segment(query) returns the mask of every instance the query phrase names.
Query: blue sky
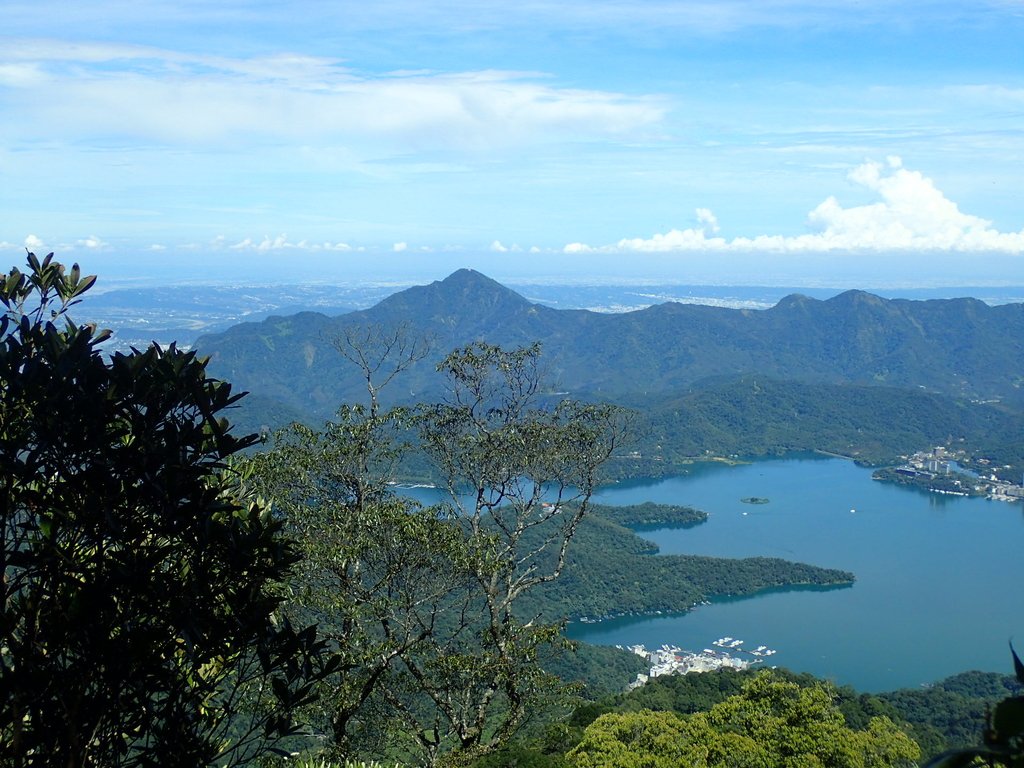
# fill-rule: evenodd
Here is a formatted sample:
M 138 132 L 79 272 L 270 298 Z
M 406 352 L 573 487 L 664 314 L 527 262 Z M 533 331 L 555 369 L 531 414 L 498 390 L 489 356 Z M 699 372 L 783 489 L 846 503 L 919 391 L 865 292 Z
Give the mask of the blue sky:
M 378 2 L 219 0 L 96 0 L 86 3 L 4 0 L 0 16 L 0 256 L 17 263 L 27 247 L 127 280 L 315 279 L 329 281 L 438 278 L 463 265 L 498 277 L 845 286 L 1023 284 L 1024 275 L 1024 56 L 1024 4 L 1019 0 L 971 2 L 865 2 L 625 0 Z

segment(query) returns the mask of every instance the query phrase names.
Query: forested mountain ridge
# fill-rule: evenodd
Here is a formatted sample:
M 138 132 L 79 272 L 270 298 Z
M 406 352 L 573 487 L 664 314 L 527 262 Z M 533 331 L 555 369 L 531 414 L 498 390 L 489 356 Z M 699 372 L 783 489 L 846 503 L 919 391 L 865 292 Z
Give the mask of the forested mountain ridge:
M 953 443 L 967 449 L 989 451 L 1019 442 L 1024 431 L 1024 417 L 989 404 L 975 404 L 922 390 L 858 384 L 813 383 L 782 380 L 755 374 L 706 381 L 681 393 L 629 403 L 642 410 L 643 427 L 637 448 L 646 456 L 660 454 L 669 465 L 709 450 L 718 455 L 775 455 L 814 450 L 850 456 L 868 464 L 884 463 L 894 456 L 913 452 L 925 446 Z M 1000 451 L 998 464 L 1017 461 L 1017 453 Z M 645 474 L 659 474 L 650 467 Z
M 959 399 L 993 401 L 1013 412 L 1024 408 L 1024 303 L 990 306 L 974 298 L 917 301 L 884 299 L 861 291 L 849 291 L 823 301 L 794 293 L 766 311 L 670 303 L 626 313 L 606 314 L 582 310 L 558 310 L 536 304 L 479 273 L 463 269 L 440 281 L 398 292 L 369 309 L 333 317 L 311 312 L 240 325 L 196 341 L 200 353 L 210 355 L 212 372 L 313 421 L 328 417 L 341 402 L 360 400 L 364 390 L 355 370 L 334 347 L 347 328 L 369 323 L 386 327 L 402 326 L 411 337 L 430 339 L 431 353 L 405 373 L 388 394 L 392 401 L 430 400 L 435 394 L 434 363 L 450 349 L 478 339 L 506 346 L 541 342 L 552 389 L 578 397 L 624 402 L 675 397 L 710 380 L 757 374 L 784 381 L 834 385 L 853 384 L 912 389 Z

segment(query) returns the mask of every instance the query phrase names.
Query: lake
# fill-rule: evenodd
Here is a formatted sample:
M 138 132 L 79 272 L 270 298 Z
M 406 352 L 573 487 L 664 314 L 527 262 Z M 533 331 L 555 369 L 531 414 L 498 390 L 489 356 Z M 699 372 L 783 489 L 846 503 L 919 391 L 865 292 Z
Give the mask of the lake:
M 842 589 L 773 591 L 742 599 L 719 598 L 686 614 L 570 625 L 568 635 L 594 644 L 658 646 L 667 643 L 698 651 L 724 635 L 745 640 L 749 649 L 763 644 L 778 651 L 770 662 L 870 691 L 919 686 L 968 669 L 1012 673 L 1008 642 L 1014 636 L 1024 650 L 1024 508 L 1019 504 L 931 494 L 872 481 L 870 471 L 843 459 L 805 458 L 765 461 L 739 466 L 701 465 L 691 475 L 606 488 L 594 495 L 601 503 L 625 505 L 648 501 L 695 506 L 710 513 L 707 523 L 691 529 L 644 531 L 642 535 L 656 542 L 664 554 L 695 554 L 728 557 L 771 556 L 849 570 L 857 575 L 856 585 Z M 742 503 L 746 497 L 767 497 L 768 504 Z

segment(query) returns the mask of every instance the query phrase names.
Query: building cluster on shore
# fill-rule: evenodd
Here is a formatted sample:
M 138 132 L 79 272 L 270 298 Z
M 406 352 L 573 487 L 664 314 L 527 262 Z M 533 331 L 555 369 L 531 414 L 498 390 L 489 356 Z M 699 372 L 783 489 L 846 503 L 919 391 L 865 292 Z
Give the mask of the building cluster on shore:
M 685 650 L 676 646 L 662 645 L 659 649 L 649 650 L 643 645 L 628 646 L 623 650 L 628 650 L 648 660 L 650 666 L 648 673 L 640 673 L 629 688 L 635 688 L 643 685 L 653 678 L 668 675 L 677 675 L 710 672 L 725 668 L 743 670 L 763 661 L 764 657 L 772 656 L 777 652 L 762 645 L 751 651 L 746 651 L 740 647 L 744 641 L 725 636 L 712 644 L 720 648 L 747 653 L 751 658 L 743 658 L 732 655 L 725 650 L 704 649 L 698 653 Z
M 1024 501 L 1024 483 L 1016 484 L 1001 480 L 993 473 L 987 474 L 967 470 L 958 465 L 956 458 L 962 458 L 942 445 L 933 449 L 916 453 L 909 457 L 905 463 L 895 468 L 896 472 L 916 479 L 929 480 L 954 476 L 952 488 L 931 488 L 935 492 L 962 495 L 984 495 L 990 499 L 1005 501 Z M 979 464 L 985 464 L 985 460 L 979 460 Z

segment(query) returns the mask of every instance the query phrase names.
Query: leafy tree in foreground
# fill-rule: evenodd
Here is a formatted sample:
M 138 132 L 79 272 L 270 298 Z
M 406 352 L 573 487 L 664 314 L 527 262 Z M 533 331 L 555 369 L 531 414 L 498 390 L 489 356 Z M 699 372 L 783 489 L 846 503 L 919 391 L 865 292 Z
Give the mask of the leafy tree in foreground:
M 411 501 L 392 494 L 385 479 L 393 454 L 401 412 L 390 412 L 379 418 L 358 407 L 341 409 L 337 419 L 319 432 L 297 424 L 275 436 L 274 449 L 251 457 L 261 490 L 274 499 L 275 508 L 285 513 L 291 533 L 299 543 L 304 556 L 296 568 L 287 611 L 299 621 L 316 621 L 338 664 L 334 673 L 320 683 L 320 699 L 303 714 L 327 743 L 326 754 L 343 759 L 357 752 L 404 751 L 389 727 L 397 710 L 392 701 L 401 687 L 395 675 L 412 653 L 429 653 L 443 629 L 458 624 L 458 617 L 448 621 L 460 586 L 466 588 L 464 540 L 459 529 Z
M 441 476 L 450 501 L 442 508 L 467 538 L 469 574 L 473 583 L 474 621 L 466 624 L 477 632 L 473 643 L 449 644 L 440 658 L 412 659 L 407 665 L 413 678 L 430 696 L 457 746 L 468 753 L 483 752 L 503 742 L 534 712 L 562 690 L 560 682 L 537 662 L 561 638 L 561 624 L 543 622 L 538 615 L 521 615 L 520 600 L 532 590 L 558 579 L 566 566 L 568 547 L 587 511 L 602 468 L 626 431 L 622 411 L 612 406 L 565 401 L 546 408 L 540 401 L 542 381 L 539 344 L 508 351 L 481 341 L 451 352 L 437 367 L 448 379 L 448 401 L 421 409 L 419 434 L 425 451 Z M 441 692 L 438 683 L 454 683 L 455 692 Z
M 290 731 L 289 712 L 309 695 L 307 677 L 316 671 L 319 648 L 312 628 L 298 633 L 286 622 L 275 625 L 276 588 L 298 557 L 266 505 L 247 493 L 227 469 L 226 460 L 256 438 L 235 438 L 218 414 L 241 397 L 205 374 L 205 362 L 172 346 L 104 357 L 97 345 L 110 334 L 72 321 L 66 312 L 95 281 L 52 260 L 28 254 L 29 272 L 14 269 L 0 277 L 0 552 L 0 766 L 116 766 L 228 764 L 248 760 L 268 747 L 267 738 Z
M 292 608 L 300 615 L 315 615 L 341 661 L 339 673 L 330 680 L 312 718 L 342 756 L 374 750 L 369 737 L 380 735 L 389 755 L 404 754 L 428 763 L 453 762 L 481 754 L 504 742 L 535 708 L 555 695 L 561 686 L 539 663 L 545 649 L 561 643 L 559 626 L 516 614 L 515 607 L 526 592 L 560 575 L 568 546 L 584 514 L 600 468 L 613 449 L 619 436 L 618 412 L 610 407 L 565 403 L 546 409 L 539 404 L 538 347 L 508 351 L 479 343 L 451 353 L 438 367 L 449 380 L 449 401 L 416 409 L 380 410 L 376 378 L 386 383 L 419 353 L 390 332 L 381 329 L 345 336 L 338 349 L 364 372 L 370 406 L 347 406 L 319 433 L 297 426 L 278 437 L 273 451 L 253 458 L 264 489 L 286 513 L 306 555 Z M 451 502 L 427 509 L 395 494 L 388 482 L 412 449 L 406 437 L 433 460 Z
M 586 728 L 582 742 L 567 755 L 573 768 L 612 768 L 690 766 L 697 768 L 732 768 L 772 766 L 783 768 L 885 768 L 889 766 L 911 766 L 919 756 L 919 747 L 886 717 L 872 718 L 865 730 L 854 730 L 847 727 L 829 689 L 820 685 L 805 688 L 762 674 L 750 681 L 739 695 L 730 697 L 707 710 L 684 718 L 669 712 L 644 711 L 603 715 Z

